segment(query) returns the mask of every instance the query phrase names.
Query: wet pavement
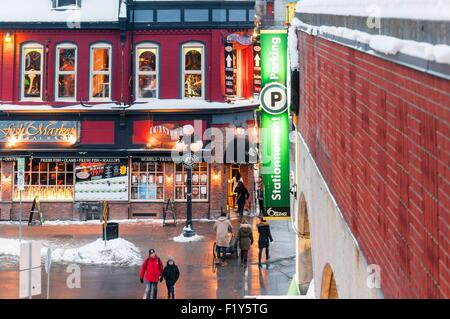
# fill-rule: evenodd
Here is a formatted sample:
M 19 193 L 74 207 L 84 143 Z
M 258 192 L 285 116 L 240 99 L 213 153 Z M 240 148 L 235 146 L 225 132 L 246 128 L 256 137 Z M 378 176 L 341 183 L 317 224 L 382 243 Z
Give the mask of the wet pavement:
M 254 218 L 248 218 L 253 224 L 255 242 L 249 254 L 249 264 L 247 268 L 241 267 L 239 259 L 230 257 L 224 266 L 216 266 L 212 253 L 215 235 L 212 229 L 214 221 L 194 221 L 194 228 L 198 234 L 205 237 L 199 242 L 181 243 L 175 242 L 170 239 L 181 234 L 184 223 L 180 223 L 176 226 L 163 226 L 151 223 L 120 223 L 120 237 L 133 243 L 141 250 L 142 258 L 147 257 L 148 248 L 155 248 L 164 265 L 168 255 L 174 256 L 181 273 L 180 279 L 176 285 L 176 298 L 209 299 L 238 299 L 246 296 L 269 295 L 286 295 L 295 270 L 295 236 L 289 221 L 270 221 L 274 241 L 270 248 L 270 264 L 263 264 L 262 270 L 258 266 L 257 232 Z M 79 263 L 81 271 L 81 288 L 68 289 L 66 281 L 70 274 L 66 272 L 68 264 L 53 263 L 51 270 L 51 279 L 50 298 L 74 299 L 111 298 L 131 299 L 142 298 L 145 291 L 145 285 L 139 283 L 139 266 L 84 265 Z M 23 227 L 23 234 L 25 239 L 43 240 L 59 246 L 80 246 L 92 242 L 101 237 L 102 228 L 100 224 L 44 226 Z M 17 258 L 0 256 L 0 298 L 17 298 L 19 277 Z M 0 224 L 0 238 L 18 238 L 18 225 Z M 42 266 L 42 294 L 33 298 L 46 298 L 46 290 L 47 274 Z M 164 282 L 159 285 L 158 298 L 166 298 L 166 287 Z M 237 220 L 232 220 L 235 233 L 238 225 Z

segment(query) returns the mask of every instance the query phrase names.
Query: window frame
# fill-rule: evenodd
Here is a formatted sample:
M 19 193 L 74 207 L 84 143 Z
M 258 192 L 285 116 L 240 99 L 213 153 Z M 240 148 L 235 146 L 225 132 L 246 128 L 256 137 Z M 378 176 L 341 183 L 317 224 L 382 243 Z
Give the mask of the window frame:
M 44 47 L 42 44 L 35 42 L 29 42 L 31 43 L 26 43 L 21 46 L 21 63 L 20 78 L 21 76 L 20 83 L 20 101 L 34 101 L 43 102 L 43 95 L 44 73 L 43 71 L 44 67 Z M 35 74 L 40 75 L 41 82 L 40 85 L 40 97 L 25 97 L 25 76 L 31 71 L 25 71 L 26 62 L 25 51 L 27 49 L 37 49 L 41 50 L 40 72 L 35 72 Z
M 162 174 L 163 178 L 163 198 L 161 199 L 134 199 L 132 198 L 133 192 L 132 193 L 133 188 L 137 188 L 133 186 L 132 182 L 133 174 L 134 170 L 133 169 L 133 161 L 131 158 L 130 165 L 130 169 L 129 194 L 129 198 L 130 202 L 138 202 L 157 203 L 161 203 L 165 202 L 166 184 L 166 163 L 164 162 L 161 163 L 163 166 Z M 134 163 L 138 163 L 139 165 L 139 169 L 138 173 L 139 177 L 141 175 L 140 164 L 145 163 L 147 168 L 145 172 L 146 176 L 148 176 L 152 175 L 156 177 L 158 173 L 155 169 L 153 173 L 149 173 L 148 163 L 149 164 L 154 164 L 155 165 L 160 163 L 158 162 L 149 162 L 135 161 Z
M 77 100 L 77 92 L 78 86 L 77 82 L 78 76 L 78 47 L 76 44 L 70 43 L 61 43 L 56 46 L 56 52 L 55 56 L 56 60 L 55 73 L 55 101 L 59 101 L 66 102 L 66 101 L 73 102 Z M 67 98 L 63 97 L 59 97 L 59 75 L 75 75 L 75 80 L 74 97 Z M 75 49 L 75 71 L 60 71 L 60 49 Z
M 160 47 L 158 43 L 152 42 L 142 42 L 136 46 L 135 55 L 135 101 L 147 101 L 152 100 L 159 99 L 160 95 Z M 157 86 L 156 91 L 156 97 L 152 98 L 139 97 L 139 75 L 156 75 Z M 156 58 L 155 65 L 156 71 L 139 71 L 139 49 L 156 49 Z
M 181 45 L 182 60 L 181 81 L 181 85 L 182 99 L 206 100 L 206 74 L 205 70 L 206 66 L 206 47 L 203 43 L 199 42 L 188 42 Z M 185 78 L 186 74 L 200 74 L 202 77 L 202 92 L 201 97 L 186 97 L 185 94 L 186 93 L 185 88 Z M 186 63 L 185 59 L 186 55 L 185 50 L 186 48 L 198 49 L 200 48 L 202 52 L 201 63 L 202 63 L 200 71 L 186 71 Z
M 187 188 L 186 181 L 187 180 L 184 180 L 185 175 L 187 179 L 187 170 L 184 164 L 180 163 L 181 166 L 182 164 L 182 169 L 181 173 L 182 183 L 183 186 L 177 185 L 176 178 L 176 176 L 180 171 L 177 170 L 177 163 L 174 163 L 174 177 L 173 188 L 174 186 L 173 192 L 174 190 L 173 197 L 175 202 L 187 202 L 187 198 L 181 199 L 179 199 L 175 196 L 177 195 L 176 190 L 178 186 L 178 188 L 182 187 Z M 210 197 L 210 165 L 206 162 L 202 162 L 197 164 L 206 164 L 207 182 L 205 186 L 207 190 L 207 198 L 205 199 L 194 199 L 193 195 L 192 197 L 192 202 L 208 202 Z M 204 185 L 201 185 L 201 175 L 200 178 L 199 176 L 200 180 L 199 188 L 200 187 Z M 193 184 L 192 184 L 192 188 L 197 185 Z M 200 196 L 201 194 L 201 188 L 200 191 Z M 191 172 L 194 173 L 194 170 Z M 192 176 L 194 175 L 193 173 Z M 193 183 L 193 179 L 192 182 Z
M 74 0 L 75 2 L 75 4 L 64 5 L 60 5 L 59 2 L 61 0 L 52 0 L 53 2 L 53 9 L 58 9 L 60 10 L 66 7 L 70 7 L 72 6 L 77 8 L 81 8 L 81 0 Z
M 112 58 L 112 44 L 105 42 L 101 42 L 90 45 L 89 52 L 90 56 L 89 57 L 90 64 L 89 69 L 89 101 L 94 102 L 112 102 L 112 67 L 113 63 Z M 95 75 L 109 75 L 109 97 L 93 97 L 93 80 Z M 94 71 L 94 49 L 108 49 L 109 67 L 109 71 Z
M 33 187 L 44 188 L 50 189 L 51 187 L 62 188 L 71 188 L 72 197 L 69 199 L 52 199 L 44 198 L 40 196 L 39 199 L 42 202 L 73 202 L 75 199 L 75 163 L 55 162 L 54 163 L 48 162 L 43 162 L 36 158 L 31 157 L 26 159 L 25 164 L 25 189 L 24 193 L 27 188 Z M 64 163 L 64 170 L 60 171 L 56 170 L 56 182 L 59 174 L 64 174 L 64 185 L 50 185 L 49 182 L 50 181 L 49 176 L 52 171 L 50 171 L 49 166 L 51 164 L 56 164 L 56 166 L 61 163 Z M 12 202 L 19 202 L 21 197 L 16 196 L 16 192 L 18 192 L 16 183 L 17 177 L 17 161 L 13 161 L 12 188 Z M 41 185 L 41 174 L 47 174 L 47 185 Z M 38 185 L 33 185 L 32 182 L 33 174 L 37 174 L 38 178 Z M 48 165 L 47 171 L 42 171 L 40 168 L 40 163 L 44 163 Z M 67 176 L 72 173 L 72 184 L 70 185 L 67 184 Z M 34 160 L 38 162 L 38 171 L 33 170 L 33 164 Z M 73 167 L 73 171 L 67 170 L 67 165 L 72 163 Z M 25 202 L 33 202 L 34 199 L 23 198 L 22 201 Z M 27 167 L 27 163 L 31 163 L 30 168 Z M 27 162 L 28 159 L 31 162 Z M 26 179 L 28 175 L 29 179 Z

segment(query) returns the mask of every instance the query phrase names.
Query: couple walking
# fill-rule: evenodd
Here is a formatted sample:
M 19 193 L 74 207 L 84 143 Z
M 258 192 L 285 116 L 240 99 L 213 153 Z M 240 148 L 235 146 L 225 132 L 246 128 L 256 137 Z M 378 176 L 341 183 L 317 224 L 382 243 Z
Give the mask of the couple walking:
M 180 274 L 179 270 L 172 256 L 169 256 L 166 266 L 164 268 L 160 259 L 156 254 L 156 251 L 153 249 L 149 249 L 149 256 L 143 263 L 141 267 L 140 276 L 140 282 L 144 284 L 144 278 L 147 285 L 146 293 L 145 295 L 146 299 L 150 299 L 151 295 L 153 299 L 157 299 L 158 282 L 166 281 L 167 290 L 169 299 L 175 299 L 175 284 L 179 278 Z

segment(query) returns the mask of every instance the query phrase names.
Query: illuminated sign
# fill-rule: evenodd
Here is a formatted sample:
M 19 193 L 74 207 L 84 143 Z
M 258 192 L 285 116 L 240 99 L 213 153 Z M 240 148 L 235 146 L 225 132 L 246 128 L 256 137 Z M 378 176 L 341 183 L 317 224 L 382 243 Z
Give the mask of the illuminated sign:
M 71 121 L 0 121 L 0 142 L 11 143 L 11 142 L 24 143 L 44 143 L 67 142 L 74 144 L 79 141 L 79 122 Z
M 264 208 L 263 215 L 268 219 L 290 219 L 290 189 L 289 166 L 289 118 L 287 100 L 286 80 L 287 70 L 287 30 L 261 30 L 261 62 L 262 88 L 260 99 L 262 107 L 261 166 L 261 174 L 263 178 L 264 190 Z

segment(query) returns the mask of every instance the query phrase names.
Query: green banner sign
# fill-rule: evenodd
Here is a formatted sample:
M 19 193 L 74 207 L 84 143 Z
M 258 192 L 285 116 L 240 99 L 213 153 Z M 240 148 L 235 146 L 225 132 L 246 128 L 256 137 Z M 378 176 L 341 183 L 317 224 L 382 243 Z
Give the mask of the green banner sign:
M 262 111 L 261 126 L 262 130 L 261 139 L 261 174 L 263 178 L 264 190 L 264 207 L 263 214 L 266 219 L 290 219 L 290 188 L 289 165 L 289 123 L 288 102 L 286 85 L 287 77 L 287 30 L 261 30 L 261 60 L 262 88 L 260 96 Z

